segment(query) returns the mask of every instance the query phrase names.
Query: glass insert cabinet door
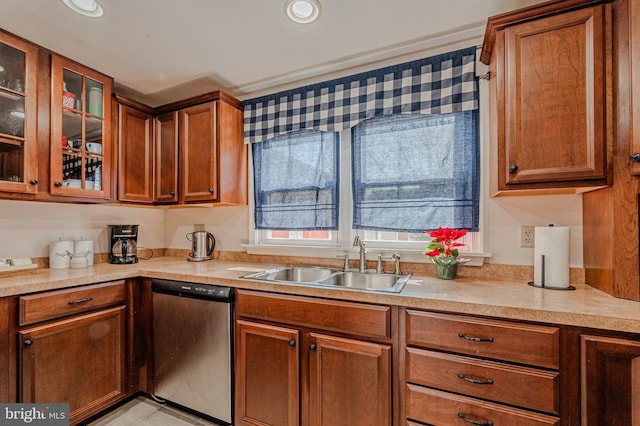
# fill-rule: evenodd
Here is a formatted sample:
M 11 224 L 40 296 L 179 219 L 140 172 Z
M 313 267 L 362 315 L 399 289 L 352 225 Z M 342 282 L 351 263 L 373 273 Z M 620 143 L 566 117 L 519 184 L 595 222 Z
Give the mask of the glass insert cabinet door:
M 111 94 L 112 82 L 110 78 L 60 57 L 54 56 L 52 60 L 52 79 L 53 91 L 52 95 L 51 162 L 51 194 L 98 198 L 110 198 L 111 146 Z
M 5 192 L 37 193 L 37 147 L 36 128 L 37 68 L 38 48 L 34 46 L 5 34 L 0 33 L 0 191 Z

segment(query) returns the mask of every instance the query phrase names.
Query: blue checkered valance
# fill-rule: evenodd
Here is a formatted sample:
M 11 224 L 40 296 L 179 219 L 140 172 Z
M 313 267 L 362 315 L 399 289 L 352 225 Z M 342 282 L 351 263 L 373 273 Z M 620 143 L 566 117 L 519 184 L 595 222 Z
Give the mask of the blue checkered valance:
M 407 113 L 436 114 L 474 110 L 478 108 L 478 93 L 475 66 L 476 47 L 456 51 L 350 76 L 244 101 L 244 133 L 245 143 L 260 142 L 286 133 L 305 129 L 336 132 L 352 127 L 362 121 L 376 116 Z

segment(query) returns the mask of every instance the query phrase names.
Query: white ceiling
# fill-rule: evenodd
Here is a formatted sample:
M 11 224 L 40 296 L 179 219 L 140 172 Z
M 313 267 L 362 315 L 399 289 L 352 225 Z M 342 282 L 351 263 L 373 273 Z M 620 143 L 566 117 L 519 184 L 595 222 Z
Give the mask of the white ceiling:
M 117 91 L 153 106 L 220 89 L 242 99 L 332 75 L 348 74 L 378 65 L 415 59 L 449 49 L 481 44 L 487 17 L 537 3 L 541 0 L 320 0 L 324 9 L 319 20 L 309 26 L 288 22 L 283 13 L 284 0 L 99 0 L 106 12 L 100 19 L 83 17 L 69 10 L 61 0 L 1 0 L 0 5 L 0 28 L 31 41 L 113 77 Z

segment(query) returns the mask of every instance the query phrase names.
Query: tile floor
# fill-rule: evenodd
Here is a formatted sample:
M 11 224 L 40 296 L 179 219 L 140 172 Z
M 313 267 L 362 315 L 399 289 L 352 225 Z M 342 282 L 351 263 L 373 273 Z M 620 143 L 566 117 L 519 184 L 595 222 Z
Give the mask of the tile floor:
M 188 426 L 192 425 L 201 426 L 217 426 L 217 424 L 180 410 L 174 407 L 162 404 L 143 396 L 139 396 L 119 407 L 115 410 L 92 422 L 87 426 Z

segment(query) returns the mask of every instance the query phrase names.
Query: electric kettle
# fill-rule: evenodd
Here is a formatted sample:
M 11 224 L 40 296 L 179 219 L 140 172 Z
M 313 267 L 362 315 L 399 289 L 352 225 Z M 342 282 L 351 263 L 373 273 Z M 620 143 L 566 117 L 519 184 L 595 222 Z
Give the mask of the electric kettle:
M 204 231 L 194 231 L 196 232 L 186 233 L 186 239 L 192 242 L 192 252 L 188 256 L 188 261 L 203 261 L 210 260 L 215 246 L 215 238 L 211 233 Z

